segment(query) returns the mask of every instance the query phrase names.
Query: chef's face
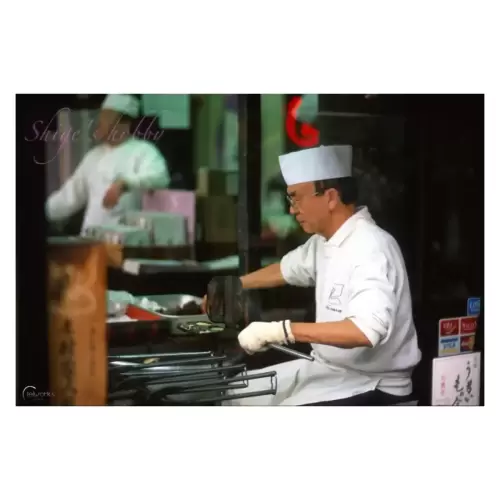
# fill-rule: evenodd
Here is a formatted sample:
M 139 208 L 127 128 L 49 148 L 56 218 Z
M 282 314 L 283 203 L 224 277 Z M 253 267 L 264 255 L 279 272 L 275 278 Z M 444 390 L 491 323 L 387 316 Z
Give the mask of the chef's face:
M 100 111 L 98 122 L 95 132 L 95 138 L 100 142 L 118 143 L 121 142 L 128 131 L 128 125 L 121 123 L 121 114 L 112 110 L 105 109 Z
M 302 229 L 307 233 L 313 233 L 322 234 L 327 228 L 330 222 L 330 215 L 337 204 L 336 190 L 328 189 L 321 193 L 317 191 L 313 182 L 308 182 L 289 186 L 287 190 L 287 197 L 290 204 L 290 213 L 295 216 Z

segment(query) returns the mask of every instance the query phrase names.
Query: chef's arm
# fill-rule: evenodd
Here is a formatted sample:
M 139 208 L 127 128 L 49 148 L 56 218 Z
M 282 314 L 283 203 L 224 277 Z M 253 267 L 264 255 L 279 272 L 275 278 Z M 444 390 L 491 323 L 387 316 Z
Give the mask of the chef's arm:
M 142 157 L 136 171 L 122 176 L 119 180 L 123 183 L 125 190 L 136 189 L 146 190 L 153 189 L 163 189 L 168 187 L 170 183 L 170 177 L 166 161 L 159 151 L 155 149 L 151 149 L 144 157 Z
M 337 322 L 313 323 L 291 323 L 291 328 L 292 334 L 296 342 L 312 343 L 336 346 L 341 348 L 374 347 L 367 336 L 350 320 L 345 320 Z
M 316 271 L 316 258 L 317 236 L 312 236 L 302 245 L 291 251 L 284 256 L 280 263 L 280 268 L 281 274 L 286 284 L 301 287 L 311 287 L 315 285 Z
M 396 277 L 394 269 L 390 266 L 385 255 L 378 253 L 369 255 L 364 264 L 356 266 L 351 277 L 349 285 L 350 290 L 345 313 L 346 319 L 336 322 L 314 323 L 291 323 L 292 333 L 296 341 L 324 344 L 344 348 L 367 347 L 374 347 L 387 341 L 393 329 L 397 306 L 396 291 Z
M 85 206 L 88 198 L 88 193 L 86 175 L 86 164 L 84 159 L 75 172 L 63 185 L 59 190 L 51 194 L 46 202 L 45 209 L 48 221 L 61 221 L 73 215 Z
M 293 250 L 284 256 L 280 263 L 276 263 L 244 276 L 240 278 L 244 289 L 259 289 L 279 287 L 287 284 L 305 287 L 314 285 L 315 273 L 315 261 L 316 241 L 314 236 L 304 244 Z
M 273 288 L 285 285 L 286 282 L 281 272 L 281 268 L 280 263 L 275 263 L 248 274 L 240 278 L 243 289 L 258 289 Z

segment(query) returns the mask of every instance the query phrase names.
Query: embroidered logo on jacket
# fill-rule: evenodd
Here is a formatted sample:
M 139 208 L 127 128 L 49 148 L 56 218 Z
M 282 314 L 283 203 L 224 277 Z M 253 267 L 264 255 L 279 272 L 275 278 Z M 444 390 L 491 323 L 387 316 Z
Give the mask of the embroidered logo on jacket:
M 335 312 L 340 313 L 343 311 L 340 309 L 341 303 L 341 298 L 344 288 L 344 284 L 334 284 L 329 296 L 327 303 L 326 308 Z

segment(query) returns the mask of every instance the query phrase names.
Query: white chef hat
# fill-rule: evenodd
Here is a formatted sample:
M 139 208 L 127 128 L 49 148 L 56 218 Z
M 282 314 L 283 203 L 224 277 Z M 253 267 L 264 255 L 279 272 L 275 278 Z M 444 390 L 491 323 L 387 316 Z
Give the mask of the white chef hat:
M 133 118 L 138 118 L 140 109 L 140 104 L 139 99 L 132 95 L 126 94 L 109 94 L 105 99 L 101 107 L 102 109 L 106 109 L 115 111 L 124 114 Z
M 322 146 L 298 151 L 280 156 L 279 161 L 282 175 L 287 185 L 291 185 L 301 183 L 352 176 L 352 146 L 348 145 L 337 145 L 333 146 Z

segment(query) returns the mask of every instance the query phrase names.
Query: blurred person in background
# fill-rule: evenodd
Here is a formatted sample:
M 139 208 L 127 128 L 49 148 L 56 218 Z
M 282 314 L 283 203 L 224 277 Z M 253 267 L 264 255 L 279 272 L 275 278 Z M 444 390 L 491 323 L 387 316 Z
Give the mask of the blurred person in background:
M 285 195 L 286 185 L 280 173 L 278 176 L 271 178 L 267 185 L 267 189 L 263 196 L 262 209 L 262 219 L 263 223 L 262 234 L 262 238 L 266 239 L 285 238 L 299 230 L 299 226 L 294 218 L 289 212 L 288 203 Z
M 84 234 L 87 227 L 117 224 L 126 211 L 140 209 L 142 192 L 146 190 L 167 188 L 169 184 L 170 178 L 166 162 L 159 150 L 148 141 L 134 137 L 131 131 L 132 121 L 138 117 L 140 112 L 140 101 L 136 96 L 125 94 L 109 94 L 102 104 L 94 137 L 100 143 L 86 154 L 74 173 L 59 190 L 53 193 L 46 202 L 46 215 L 50 222 L 63 221 L 85 207 L 85 214 L 80 234 Z

